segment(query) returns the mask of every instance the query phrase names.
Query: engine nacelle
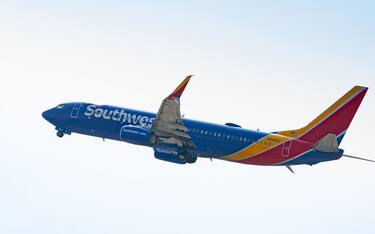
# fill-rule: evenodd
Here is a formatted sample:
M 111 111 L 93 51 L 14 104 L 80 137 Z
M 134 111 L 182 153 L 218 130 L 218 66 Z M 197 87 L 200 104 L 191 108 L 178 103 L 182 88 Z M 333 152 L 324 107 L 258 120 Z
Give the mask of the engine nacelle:
M 150 130 L 140 126 L 130 125 L 126 125 L 121 128 L 120 133 L 120 139 L 123 141 L 134 144 L 143 145 L 150 145 L 150 139 L 151 135 L 152 135 Z
M 157 159 L 175 163 L 182 164 L 191 163 L 195 163 L 197 159 L 196 155 L 182 148 L 177 147 L 176 145 L 166 144 L 158 144 L 154 146 L 154 155 Z
M 166 161 L 181 164 L 185 164 L 186 162 L 186 161 L 183 156 L 178 154 L 177 152 L 171 151 L 166 151 L 160 150 L 156 151 L 155 149 L 154 155 L 157 159 Z

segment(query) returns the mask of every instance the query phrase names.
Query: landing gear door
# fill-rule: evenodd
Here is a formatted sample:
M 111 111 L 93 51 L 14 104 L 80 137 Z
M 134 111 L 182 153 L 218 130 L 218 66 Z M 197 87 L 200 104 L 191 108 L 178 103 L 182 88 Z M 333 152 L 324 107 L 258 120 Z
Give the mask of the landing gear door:
M 79 111 L 81 107 L 82 104 L 78 103 L 76 103 L 75 105 L 74 103 L 71 113 L 71 118 L 77 118 L 79 113 Z

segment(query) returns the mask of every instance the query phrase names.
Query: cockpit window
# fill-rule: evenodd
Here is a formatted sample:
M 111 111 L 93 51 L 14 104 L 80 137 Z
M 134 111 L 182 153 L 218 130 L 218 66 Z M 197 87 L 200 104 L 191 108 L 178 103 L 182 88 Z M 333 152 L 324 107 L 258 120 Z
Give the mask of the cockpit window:
M 64 108 L 64 105 L 61 104 L 59 105 L 55 108 L 60 109 Z

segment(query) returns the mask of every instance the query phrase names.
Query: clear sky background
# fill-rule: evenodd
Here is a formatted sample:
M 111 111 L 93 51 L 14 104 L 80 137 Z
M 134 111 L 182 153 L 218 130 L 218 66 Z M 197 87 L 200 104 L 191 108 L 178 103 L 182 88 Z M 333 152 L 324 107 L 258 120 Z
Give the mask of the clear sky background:
M 187 117 L 219 123 L 234 122 L 248 128 L 273 131 L 297 128 L 306 124 L 356 84 L 370 88 L 341 145 L 349 154 L 375 159 L 374 144 L 375 120 L 375 5 L 373 1 L 120 1 L 0 1 L 0 171 L 0 234 L 103 233 L 375 233 L 375 164 L 346 159 L 311 166 L 296 166 L 296 176 L 283 167 L 263 167 L 200 159 L 194 165 L 176 165 L 154 159 L 152 149 L 113 141 L 103 143 L 101 139 L 73 134 L 58 140 L 53 127 L 41 117 L 41 112 L 62 102 L 83 101 L 121 106 L 156 112 L 163 98 L 170 93 L 187 74 L 195 74 L 182 98 L 182 111 Z

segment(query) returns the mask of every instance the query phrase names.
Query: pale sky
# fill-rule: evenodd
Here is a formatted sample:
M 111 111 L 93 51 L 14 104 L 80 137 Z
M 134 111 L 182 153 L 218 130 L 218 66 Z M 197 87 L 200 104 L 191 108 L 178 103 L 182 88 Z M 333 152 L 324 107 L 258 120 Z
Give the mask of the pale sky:
M 75 134 L 58 139 L 52 126 L 41 117 L 41 112 L 60 103 L 82 101 L 121 106 L 156 112 L 163 98 L 171 92 L 187 74 L 195 74 L 182 98 L 182 111 L 186 117 L 218 123 L 234 122 L 246 128 L 273 131 L 303 127 L 356 84 L 370 87 L 341 145 L 346 153 L 375 159 L 373 146 L 375 127 L 375 70 L 375 4 L 371 1 L 225 1 L 128 1 L 4 1 L 0 2 L 0 116 L 0 234 L 29 233 L 41 234 L 62 233 L 292 233 L 375 233 L 375 164 L 347 159 L 310 166 L 295 166 L 296 176 L 283 167 L 261 167 L 200 158 L 194 165 L 178 165 L 154 159 L 152 149 L 133 145 Z

